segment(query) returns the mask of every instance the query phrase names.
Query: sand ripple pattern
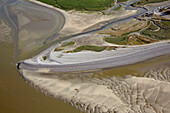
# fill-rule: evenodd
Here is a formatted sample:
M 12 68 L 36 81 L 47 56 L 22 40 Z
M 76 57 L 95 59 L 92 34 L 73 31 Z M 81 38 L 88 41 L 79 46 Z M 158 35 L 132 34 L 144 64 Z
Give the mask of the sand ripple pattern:
M 58 75 L 50 75 L 37 73 L 24 70 L 21 71 L 24 79 L 34 87 L 46 94 L 70 104 L 80 110 L 89 113 L 170 113 L 170 85 L 169 81 L 170 73 L 170 68 L 162 69 L 155 71 L 151 70 L 150 72 L 146 73 L 145 77 L 136 77 L 129 75 L 125 76 L 125 78 L 118 77 L 114 76 L 110 78 L 104 78 L 92 77 L 92 73 L 85 73 L 84 75 L 80 75 L 80 73 L 76 73 L 72 75 L 68 74 Z

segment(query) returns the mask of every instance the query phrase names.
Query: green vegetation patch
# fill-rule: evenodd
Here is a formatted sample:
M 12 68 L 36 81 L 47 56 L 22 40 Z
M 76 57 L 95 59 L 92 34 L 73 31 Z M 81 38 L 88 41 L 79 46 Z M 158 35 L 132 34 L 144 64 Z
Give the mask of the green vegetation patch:
M 130 45 L 136 45 L 147 44 L 152 43 L 157 41 L 157 40 L 143 36 L 135 34 L 133 34 L 129 36 L 128 39 L 128 40 L 127 44 Z
M 37 0 L 51 5 L 52 5 L 56 7 L 58 7 L 66 10 L 70 10 L 74 9 L 79 10 L 84 10 L 95 11 L 104 10 L 108 7 L 109 7 L 113 6 L 114 2 L 114 0 Z
M 141 33 L 144 35 L 146 35 L 154 39 L 161 40 L 163 40 L 170 39 L 170 29 L 164 30 L 166 29 L 161 29 L 158 31 L 151 31 L 148 29 L 147 29 Z
M 124 37 L 119 37 L 115 38 L 111 37 L 106 37 L 105 40 L 106 42 L 111 43 L 122 45 L 126 45 L 127 43 L 127 36 L 122 36 Z
M 42 57 L 44 61 L 45 60 L 47 59 L 47 56 L 44 56 Z
M 153 31 L 158 29 L 158 27 L 152 23 L 150 23 L 150 27 L 149 25 L 148 30 L 149 30 Z
M 100 46 L 88 45 L 84 45 L 86 46 L 81 46 L 74 49 L 73 52 L 81 52 L 83 50 L 87 50 L 91 51 L 100 52 L 106 49 L 108 47 L 106 46 Z
M 155 24 L 154 26 L 152 22 L 149 27 L 140 33 L 142 34 L 150 37 L 151 38 L 158 40 L 163 40 L 170 39 L 170 29 L 163 29 L 159 28 L 161 29 L 158 31 L 153 31 L 157 29 L 154 28 Z M 168 26 L 169 22 L 165 21 L 160 22 L 163 23 L 162 25 L 160 24 L 161 27 L 170 26 L 169 25 Z
M 157 41 L 157 40 L 143 36 L 135 34 L 132 34 L 132 35 L 121 37 L 114 38 L 112 37 L 106 37 L 105 40 L 106 42 L 115 44 L 124 45 L 139 45 L 152 43 Z
M 71 46 L 75 44 L 75 42 L 73 41 L 69 42 L 67 42 L 62 44 L 61 47 Z
M 64 49 L 60 48 L 55 48 L 54 51 L 62 51 Z
M 132 4 L 132 5 L 136 6 L 140 5 L 144 5 L 150 3 L 156 3 L 165 1 L 169 1 L 167 0 L 142 0 L 138 1 Z
M 50 5 L 57 6 L 56 1 L 57 0 L 37 0 L 39 1 Z
M 129 0 L 117 0 L 117 3 L 123 2 L 127 2 Z
M 114 50 L 118 47 L 116 46 L 109 46 L 105 49 L 108 51 Z
M 162 20 L 160 21 L 155 21 L 155 24 L 165 29 L 170 28 L 170 21 L 166 20 Z

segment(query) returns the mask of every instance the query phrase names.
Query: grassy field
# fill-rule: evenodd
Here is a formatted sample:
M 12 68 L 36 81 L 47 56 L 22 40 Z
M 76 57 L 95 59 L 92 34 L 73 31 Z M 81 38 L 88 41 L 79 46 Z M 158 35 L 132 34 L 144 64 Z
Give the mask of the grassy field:
M 129 0 L 117 0 L 117 3 L 123 2 L 127 2 Z
M 100 46 L 88 45 L 84 45 L 86 46 L 81 46 L 74 49 L 73 52 L 81 52 L 83 50 L 87 50 L 91 51 L 100 52 L 106 49 L 108 47 L 104 46 Z
M 156 31 L 152 31 L 148 29 L 147 29 L 141 33 L 144 35 L 146 35 L 154 39 L 161 40 L 163 40 L 170 39 L 170 29 L 164 30 L 166 29 L 159 29 L 161 30 L 154 32 Z
M 138 1 L 132 4 L 132 5 L 136 6 L 143 5 L 150 3 L 156 3 L 165 1 L 169 1 L 167 0 L 141 0 L 139 1 Z
M 158 29 L 158 27 L 152 23 L 151 23 L 149 27 L 146 29 L 153 31 Z
M 153 31 L 157 29 L 155 25 L 154 26 L 152 22 L 149 27 L 140 33 L 142 34 L 150 37 L 157 40 L 163 40 L 170 39 L 170 29 L 161 29 L 158 31 Z M 157 25 L 158 23 L 161 27 L 166 28 L 164 27 L 169 28 L 170 27 L 169 23 L 170 23 L 169 21 L 159 21 L 161 22 L 156 22 Z
M 116 37 L 118 38 L 106 37 L 105 40 L 106 42 L 116 44 L 122 45 L 126 45 L 127 43 L 127 36 L 123 36 L 125 37 Z
M 165 29 L 170 28 L 170 21 L 163 20 L 161 21 L 156 21 L 155 23 L 161 27 Z
M 50 5 L 56 6 L 54 7 L 57 7 L 56 0 L 36 0 Z
M 133 35 L 118 37 L 106 37 L 105 40 L 106 42 L 120 45 L 138 45 L 147 44 L 158 41 L 155 39 L 150 38 L 143 36 L 135 34 L 131 34 Z
M 71 46 L 75 44 L 75 42 L 73 41 L 69 42 L 67 42 L 62 44 L 61 47 Z
M 43 2 L 47 4 L 49 4 L 62 9 L 69 10 L 75 9 L 78 10 L 83 10 L 94 11 L 98 11 L 107 9 L 109 7 L 113 6 L 114 2 L 114 0 L 37 0 Z

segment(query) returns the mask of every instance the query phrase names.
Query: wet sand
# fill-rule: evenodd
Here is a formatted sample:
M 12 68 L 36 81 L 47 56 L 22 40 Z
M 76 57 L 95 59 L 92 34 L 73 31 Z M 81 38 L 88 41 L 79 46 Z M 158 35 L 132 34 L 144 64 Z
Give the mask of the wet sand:
M 12 33 L 12 31 L 10 27 L 1 20 L 0 21 L 0 42 L 4 42 L 11 43 L 13 42 Z
M 32 50 L 33 49 L 35 50 L 42 47 L 44 45 L 57 39 L 56 36 L 57 36 L 59 31 L 63 28 L 65 21 L 65 17 L 59 12 L 55 10 L 38 5 L 31 3 L 26 1 L 8 0 L 7 3 L 3 4 L 3 6 L 1 6 L 1 12 L 2 12 L 0 16 L 12 29 L 14 34 L 13 34 L 15 39 L 14 42 L 17 49 L 18 47 L 18 54 L 22 53 L 23 56 L 24 51 L 28 51 L 24 53 L 26 54 L 29 54 Z
M 158 112 L 162 111 L 167 113 L 170 111 L 168 102 L 163 100 L 169 100 L 169 90 L 170 86 L 169 75 L 169 54 L 168 56 L 157 58 L 133 65 L 122 67 L 115 69 L 110 69 L 106 71 L 94 72 L 89 72 L 59 73 L 47 73 L 24 70 L 21 70 L 24 79 L 29 83 L 35 88 L 48 95 L 70 104 L 76 108 L 82 111 L 89 112 L 97 112 L 107 113 L 118 112 L 123 113 L 130 112 L 134 113 L 143 112 L 147 113 Z M 123 76 L 118 74 L 114 75 L 114 70 L 120 70 Z M 162 67 L 162 69 L 156 69 L 158 65 Z M 144 70 L 145 74 L 140 73 Z M 151 68 L 147 71 L 146 68 Z

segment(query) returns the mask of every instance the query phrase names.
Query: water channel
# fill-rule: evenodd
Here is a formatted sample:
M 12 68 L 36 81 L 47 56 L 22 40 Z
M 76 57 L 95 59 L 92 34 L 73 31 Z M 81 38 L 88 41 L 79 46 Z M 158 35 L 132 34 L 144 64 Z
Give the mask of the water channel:
M 39 51 L 31 51 L 43 46 L 44 42 L 48 39 L 53 39 L 62 28 L 65 21 L 63 17 L 60 13 L 50 9 L 30 3 L 24 0 L 0 0 L 0 19 L 9 25 L 12 29 L 14 38 L 12 43 L 0 42 L 0 73 L 0 113 L 81 113 L 73 107 L 58 100 L 45 95 L 41 93 L 35 89 L 31 87 L 22 79 L 17 71 L 15 64 L 19 61 L 25 59 L 23 58 L 28 58 L 35 55 Z M 121 67 L 113 69 L 109 69 L 93 73 L 101 76 L 101 77 L 106 76 L 111 76 L 115 75 L 122 76 L 129 74 L 137 76 L 140 76 L 139 71 L 148 67 L 153 67 L 161 65 L 169 66 L 170 56 L 167 55 L 157 58 L 137 64 L 128 66 Z M 26 48 L 23 48 L 23 45 L 27 45 Z M 46 12 L 44 17 L 44 11 Z M 25 15 L 25 10 L 27 12 Z M 31 16 L 29 15 L 34 14 Z

